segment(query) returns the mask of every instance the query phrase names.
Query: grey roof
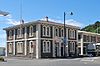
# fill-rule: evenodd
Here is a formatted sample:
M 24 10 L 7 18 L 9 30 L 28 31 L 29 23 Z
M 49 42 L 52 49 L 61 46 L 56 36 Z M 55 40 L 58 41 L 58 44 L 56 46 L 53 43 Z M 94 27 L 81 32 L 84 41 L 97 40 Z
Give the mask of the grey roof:
M 62 25 L 64 24 L 60 23 L 49 21 L 48 22 L 43 20 L 36 20 L 38 21 L 34 21 L 22 24 L 16 25 L 5 28 L 2 29 L 4 30 L 15 29 L 20 27 L 22 25 L 24 28 L 24 26 L 28 26 L 32 24 L 49 24 L 53 25 L 64 26 Z M 74 26 L 66 24 L 66 27 L 75 28 L 76 29 L 80 29 L 80 27 L 76 26 Z

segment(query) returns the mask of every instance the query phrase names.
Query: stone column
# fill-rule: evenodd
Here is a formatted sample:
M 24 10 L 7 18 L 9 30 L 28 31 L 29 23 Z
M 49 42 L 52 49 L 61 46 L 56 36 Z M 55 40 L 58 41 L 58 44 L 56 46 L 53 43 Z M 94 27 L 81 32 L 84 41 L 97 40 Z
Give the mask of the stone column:
M 69 56 L 68 45 L 68 28 L 66 28 L 66 52 L 67 56 Z
M 53 57 L 55 57 L 55 38 L 54 40 L 55 36 L 54 32 L 55 34 L 54 30 L 55 32 L 55 28 L 54 25 L 52 31 L 53 29 L 53 51 L 52 49 L 53 53 Z
M 15 49 L 16 49 L 15 46 L 15 28 L 14 30 L 14 35 L 13 39 L 14 37 L 13 46 L 13 55 L 15 55 L 16 54 Z
M 25 27 L 25 35 L 24 33 L 25 40 L 24 50 L 25 48 L 24 53 L 26 56 L 27 54 L 27 27 Z
M 83 34 L 81 34 L 81 55 L 83 55 Z
M 36 56 L 37 60 L 39 58 L 41 58 L 41 40 L 40 40 L 41 28 L 40 24 L 37 24 L 36 27 Z

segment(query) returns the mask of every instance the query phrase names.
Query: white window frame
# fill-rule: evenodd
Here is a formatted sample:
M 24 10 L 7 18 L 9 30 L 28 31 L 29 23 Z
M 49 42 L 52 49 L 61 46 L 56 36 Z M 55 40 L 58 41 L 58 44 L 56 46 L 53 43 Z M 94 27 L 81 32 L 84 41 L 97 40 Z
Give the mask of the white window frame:
M 18 42 L 17 45 L 17 53 L 23 53 L 23 42 Z
M 32 24 L 29 28 L 29 37 L 33 37 L 33 27 Z
M 55 28 L 55 36 L 59 36 L 59 29 L 57 28 Z M 56 31 L 57 29 L 57 33 Z
M 44 36 L 48 36 L 49 38 L 51 34 L 50 33 L 50 26 L 43 26 L 42 30 L 43 29 L 42 35 Z M 49 33 L 47 35 L 47 30 Z M 45 27 L 45 31 L 44 29 Z M 49 27 L 49 31 L 48 29 Z
M 43 53 L 46 53 L 46 41 L 43 41 Z
M 35 41 L 30 41 L 29 44 L 29 53 L 33 53 L 34 51 L 34 46 L 33 48 L 34 42 Z
M 51 51 L 51 46 L 50 41 L 43 41 L 43 53 L 50 53 Z M 49 43 L 49 48 L 48 46 Z
M 12 30 L 10 30 L 9 33 L 9 39 L 12 39 Z
M 70 42 L 70 52 L 74 52 L 75 50 L 75 42 Z
M 12 53 L 13 51 L 12 47 L 13 49 L 13 44 L 11 43 L 7 44 L 9 45 L 9 53 Z
M 24 29 L 20 28 L 18 29 L 17 30 L 17 38 L 22 38 L 23 37 L 22 30 Z
M 70 38 L 74 38 L 75 40 L 75 30 L 74 29 L 70 29 L 69 32 L 69 36 Z
M 61 37 L 64 37 L 64 29 L 62 27 L 61 32 Z M 63 31 L 63 32 L 62 33 L 62 31 Z

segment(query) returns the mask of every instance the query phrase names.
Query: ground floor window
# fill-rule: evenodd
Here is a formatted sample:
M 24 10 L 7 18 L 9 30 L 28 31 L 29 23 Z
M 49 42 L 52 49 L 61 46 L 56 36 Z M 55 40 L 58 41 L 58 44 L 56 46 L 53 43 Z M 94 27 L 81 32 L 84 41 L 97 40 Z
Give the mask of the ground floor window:
M 13 49 L 13 47 L 12 43 L 9 43 L 9 47 L 8 45 L 9 49 L 9 53 L 12 53 Z
M 74 52 L 75 50 L 75 42 L 70 42 L 70 52 Z
M 18 42 L 17 45 L 17 53 L 23 53 L 23 42 Z
M 51 52 L 51 48 L 50 50 L 51 46 L 50 41 L 43 41 L 43 53 L 50 53 Z
M 34 41 L 30 41 L 29 44 L 29 53 L 33 53 L 34 51 L 35 46 L 35 42 Z

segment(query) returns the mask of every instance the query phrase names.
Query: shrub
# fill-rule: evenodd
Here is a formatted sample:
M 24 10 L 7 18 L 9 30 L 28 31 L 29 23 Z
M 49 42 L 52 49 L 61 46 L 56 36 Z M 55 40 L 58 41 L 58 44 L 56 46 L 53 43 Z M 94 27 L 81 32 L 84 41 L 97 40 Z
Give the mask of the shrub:
M 0 57 L 0 61 L 4 61 L 4 58 L 2 57 Z

